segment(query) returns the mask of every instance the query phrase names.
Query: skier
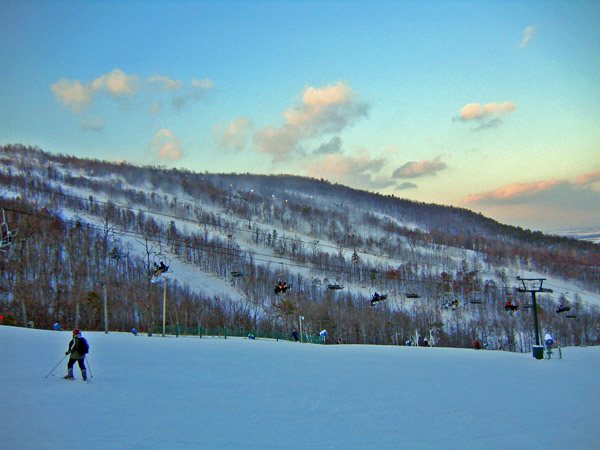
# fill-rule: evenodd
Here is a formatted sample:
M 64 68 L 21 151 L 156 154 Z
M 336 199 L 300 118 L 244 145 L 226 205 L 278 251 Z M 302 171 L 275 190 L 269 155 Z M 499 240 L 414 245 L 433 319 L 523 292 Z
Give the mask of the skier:
M 294 340 L 295 341 L 299 341 L 299 335 L 297 331 L 295 329 L 291 334 L 291 335 Z
M 478 350 L 480 349 L 480 345 L 478 341 L 479 340 L 474 340 L 474 349 Z
M 552 348 L 554 344 L 554 342 L 553 338 L 550 333 L 546 333 L 544 336 L 544 341 L 547 358 L 550 359 L 552 356 Z
M 65 353 L 65 355 L 70 355 L 68 363 L 68 374 L 64 377 L 65 379 L 74 380 L 73 369 L 75 362 L 77 362 L 80 368 L 83 380 L 83 381 L 87 381 L 87 371 L 84 362 L 85 356 L 89 350 L 89 346 L 85 338 L 81 334 L 80 330 L 73 330 L 73 337 L 69 344 L 68 349 Z
M 554 341 L 551 335 L 552 334 L 546 333 L 544 337 L 544 340 L 546 347 L 547 350 L 551 350 L 550 349 L 554 343 Z
M 161 261 L 160 264 L 156 264 L 155 262 L 155 267 L 154 274 L 155 276 L 159 276 L 163 273 L 168 272 L 169 268 L 169 267 L 165 265 L 165 263 Z

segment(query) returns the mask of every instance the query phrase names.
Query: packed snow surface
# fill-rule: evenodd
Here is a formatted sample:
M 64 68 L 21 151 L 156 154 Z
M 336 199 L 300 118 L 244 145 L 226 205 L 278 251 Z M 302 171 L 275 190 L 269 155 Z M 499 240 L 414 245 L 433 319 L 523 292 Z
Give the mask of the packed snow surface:
M 88 384 L 81 381 L 79 369 L 75 366 L 76 381 L 64 380 L 67 359 L 51 372 L 65 352 L 72 333 L 0 326 L 2 357 L 0 401 L 3 410 L 0 431 L 3 449 L 54 449 L 58 448 L 115 449 L 317 449 L 506 448 L 575 449 L 597 448 L 600 437 L 600 347 L 562 349 L 563 359 L 537 360 L 532 355 L 483 350 L 381 346 L 304 344 L 282 341 L 235 338 L 136 336 L 130 333 L 83 332 L 90 345 L 89 364 L 93 376 Z

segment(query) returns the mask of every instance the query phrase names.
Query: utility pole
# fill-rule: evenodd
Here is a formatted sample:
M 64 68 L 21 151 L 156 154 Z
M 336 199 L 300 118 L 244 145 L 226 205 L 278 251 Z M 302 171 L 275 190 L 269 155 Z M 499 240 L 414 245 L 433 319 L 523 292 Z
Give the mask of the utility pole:
M 533 351 L 533 356 L 537 359 L 543 359 L 543 345 L 541 347 L 537 309 L 536 293 L 543 292 L 552 293 L 552 289 L 543 288 L 543 282 L 546 278 L 525 278 L 517 277 L 517 280 L 521 281 L 522 287 L 517 288 L 519 292 L 530 292 L 532 297 L 532 302 L 534 318 L 535 344 Z

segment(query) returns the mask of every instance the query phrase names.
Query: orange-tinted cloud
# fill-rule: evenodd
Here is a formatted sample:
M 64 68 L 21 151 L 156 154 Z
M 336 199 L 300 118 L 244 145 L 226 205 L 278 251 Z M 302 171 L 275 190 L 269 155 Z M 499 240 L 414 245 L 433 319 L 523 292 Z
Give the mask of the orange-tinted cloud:
M 600 180 L 600 171 L 596 171 L 590 172 L 582 175 L 575 180 L 575 184 L 582 186 L 594 183 Z
M 177 160 L 181 158 L 182 154 L 179 141 L 171 131 L 167 129 L 160 129 L 154 137 L 150 147 L 152 152 L 161 160 Z
M 290 108 L 283 113 L 286 122 L 279 127 L 266 126 L 253 135 L 255 151 L 272 155 L 275 162 L 296 152 L 302 140 L 340 131 L 362 116 L 366 115 L 368 108 L 367 104 L 358 100 L 357 95 L 350 87 L 340 81 L 339 83 L 321 88 L 308 87 L 304 92 L 300 104 Z
M 499 117 L 510 113 L 516 110 L 516 105 L 512 102 L 505 102 L 500 104 L 495 102 L 484 105 L 477 103 L 471 103 L 466 105 L 461 109 L 459 117 L 462 121 L 479 120 L 494 117 Z
M 467 196 L 463 199 L 463 203 L 467 204 L 487 202 L 494 202 L 503 201 L 528 196 L 545 191 L 560 184 L 564 184 L 566 181 L 554 180 L 544 181 L 528 183 L 515 183 L 504 186 L 496 190 Z
M 600 180 L 600 171 L 594 171 L 580 176 L 574 181 L 563 179 L 546 180 L 527 183 L 515 183 L 507 185 L 495 190 L 467 196 L 461 201 L 465 205 L 495 205 L 499 206 L 506 205 L 513 207 L 527 205 L 539 211 L 541 207 L 556 211 L 556 215 L 563 211 L 569 211 L 576 214 L 585 215 L 589 211 L 600 211 L 600 192 L 592 186 Z

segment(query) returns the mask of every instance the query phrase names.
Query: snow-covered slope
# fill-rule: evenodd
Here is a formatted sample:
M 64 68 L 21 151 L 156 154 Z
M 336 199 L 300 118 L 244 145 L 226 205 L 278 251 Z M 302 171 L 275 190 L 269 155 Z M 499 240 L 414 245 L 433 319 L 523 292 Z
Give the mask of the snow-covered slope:
M 597 449 L 600 411 L 600 388 L 596 378 L 600 368 L 600 348 L 564 348 L 563 359 L 537 360 L 530 355 L 481 350 L 351 345 L 328 346 L 268 340 L 154 337 L 116 333 L 84 333 L 90 344 L 91 382 L 74 381 L 62 380 L 66 370 L 66 360 L 50 375 L 50 371 L 64 355 L 71 333 L 0 326 L 2 360 L 0 400 L 3 410 L 0 428 L 3 449 L 45 449 L 68 448 L 103 449 L 337 449 L 484 448 Z

